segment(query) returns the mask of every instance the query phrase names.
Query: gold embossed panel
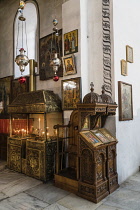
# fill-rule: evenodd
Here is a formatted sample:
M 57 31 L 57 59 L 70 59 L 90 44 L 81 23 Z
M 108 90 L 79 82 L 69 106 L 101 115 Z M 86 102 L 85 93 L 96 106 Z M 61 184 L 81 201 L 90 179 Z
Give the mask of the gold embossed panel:
M 93 176 L 94 172 L 93 163 L 93 156 L 92 152 L 88 149 L 84 149 L 81 154 L 81 166 L 80 164 L 81 172 L 81 179 L 83 182 L 93 184 L 94 179 Z
M 27 160 L 27 165 L 26 174 L 28 175 L 39 179 L 40 177 L 40 151 L 33 149 L 29 148 L 31 149 L 27 149 L 26 152 L 27 158 L 26 162 Z
M 16 145 L 8 145 L 8 154 L 9 152 L 8 157 L 8 162 L 9 168 L 18 172 L 21 172 L 21 147 Z

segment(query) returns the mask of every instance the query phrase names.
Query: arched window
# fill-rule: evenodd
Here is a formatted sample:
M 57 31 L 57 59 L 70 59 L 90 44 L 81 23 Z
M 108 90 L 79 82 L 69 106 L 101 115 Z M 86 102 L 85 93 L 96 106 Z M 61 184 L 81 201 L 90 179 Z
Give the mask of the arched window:
M 26 32 L 25 29 L 25 24 L 24 22 L 22 27 L 22 22 L 23 21 L 19 21 L 18 16 L 19 18 L 20 14 L 21 13 L 17 12 L 14 23 L 14 58 L 15 60 L 16 56 L 20 54 L 19 49 L 22 48 L 22 42 L 23 40 L 23 47 L 26 51 L 26 53 L 25 53 L 28 57 L 29 59 L 33 59 L 37 61 L 38 49 L 39 32 L 38 27 L 38 9 L 36 3 L 33 1 L 27 1 L 25 7 L 23 11 L 23 15 L 26 19 Z M 29 64 L 25 67 L 25 71 L 21 74 L 19 67 L 14 61 L 14 78 L 17 78 L 23 76 L 29 75 Z M 22 29 L 23 27 L 23 35 L 22 34 Z M 26 37 L 26 33 L 27 35 L 27 40 Z M 22 39 L 22 35 L 23 37 L 23 39 Z

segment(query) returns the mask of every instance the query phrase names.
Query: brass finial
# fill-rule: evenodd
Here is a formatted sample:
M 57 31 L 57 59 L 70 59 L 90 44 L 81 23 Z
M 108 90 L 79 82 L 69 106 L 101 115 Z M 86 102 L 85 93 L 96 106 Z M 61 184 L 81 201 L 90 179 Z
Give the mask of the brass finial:
M 94 90 L 94 86 L 93 82 L 90 83 L 91 89 L 90 89 L 92 93 Z

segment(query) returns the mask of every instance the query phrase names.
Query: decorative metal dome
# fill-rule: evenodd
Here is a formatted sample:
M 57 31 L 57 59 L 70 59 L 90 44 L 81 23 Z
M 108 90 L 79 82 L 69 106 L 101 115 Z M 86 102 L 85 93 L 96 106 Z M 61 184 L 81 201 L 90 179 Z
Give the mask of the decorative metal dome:
M 23 73 L 25 71 L 25 67 L 28 65 L 29 61 L 28 57 L 23 53 L 27 52 L 23 49 L 25 48 L 22 48 L 18 51 L 20 51 L 20 54 L 16 56 L 15 61 L 18 66 L 19 66 L 19 67 L 22 75 L 22 71 Z
M 96 93 L 94 93 L 94 87 L 93 89 L 94 85 L 92 81 L 90 85 L 91 87 L 91 89 L 90 90 L 92 91 L 84 96 L 83 103 L 89 104 L 92 103 L 102 102 L 101 99 L 100 95 L 99 95 Z
M 100 96 L 102 100 L 103 103 L 114 104 L 113 100 L 112 100 L 111 96 L 110 96 L 106 94 L 105 93 L 105 85 L 103 85 L 102 88 L 102 94 Z

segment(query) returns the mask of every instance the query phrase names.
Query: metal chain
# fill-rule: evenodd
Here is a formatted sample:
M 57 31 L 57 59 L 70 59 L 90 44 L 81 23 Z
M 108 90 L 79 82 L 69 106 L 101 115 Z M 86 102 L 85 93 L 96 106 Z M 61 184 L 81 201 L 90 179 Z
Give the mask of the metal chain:
M 25 31 L 26 41 L 27 53 L 27 58 L 28 56 L 28 46 L 27 37 L 26 24 L 26 19 L 25 21 Z
M 16 56 L 17 54 L 18 44 L 19 32 L 19 19 L 18 21 L 18 28 L 17 37 L 17 41 L 16 52 Z
M 22 22 L 22 49 L 23 47 L 23 20 Z

